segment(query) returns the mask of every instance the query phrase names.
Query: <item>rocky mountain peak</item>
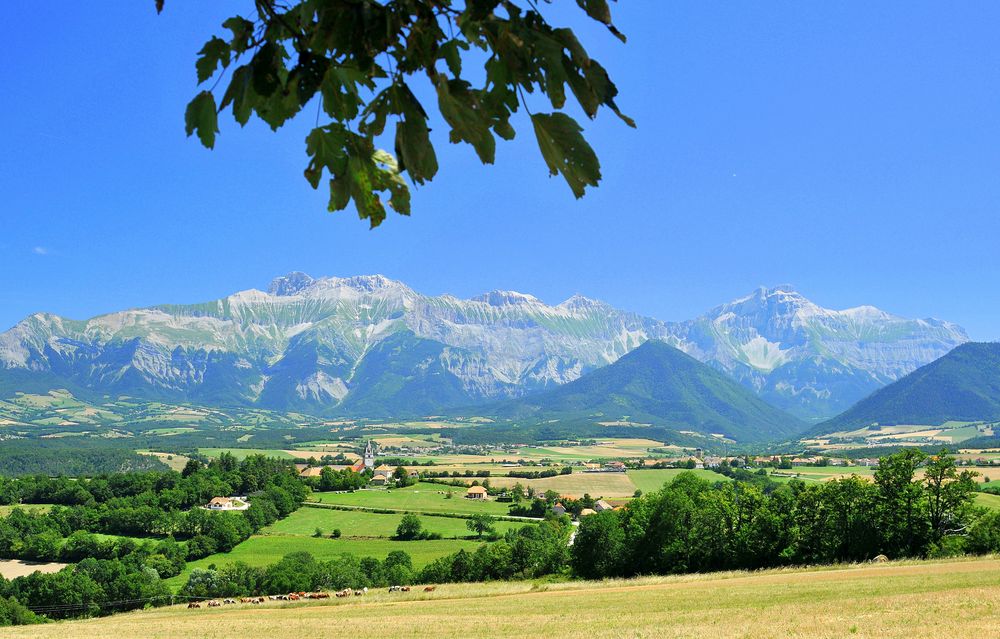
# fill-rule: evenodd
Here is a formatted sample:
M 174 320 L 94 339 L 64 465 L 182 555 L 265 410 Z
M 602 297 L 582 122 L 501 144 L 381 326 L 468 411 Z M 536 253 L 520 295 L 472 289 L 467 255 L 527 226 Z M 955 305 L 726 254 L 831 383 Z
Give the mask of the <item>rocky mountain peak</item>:
M 293 271 L 283 276 L 277 277 L 272 280 L 268 289 L 269 294 L 277 296 L 290 296 L 295 295 L 315 282 L 314 278 L 305 273 L 297 271 Z
M 515 291 L 494 290 L 473 298 L 472 301 L 481 302 L 485 303 L 491 306 L 498 307 L 525 304 L 542 304 L 540 300 L 532 295 L 520 293 Z

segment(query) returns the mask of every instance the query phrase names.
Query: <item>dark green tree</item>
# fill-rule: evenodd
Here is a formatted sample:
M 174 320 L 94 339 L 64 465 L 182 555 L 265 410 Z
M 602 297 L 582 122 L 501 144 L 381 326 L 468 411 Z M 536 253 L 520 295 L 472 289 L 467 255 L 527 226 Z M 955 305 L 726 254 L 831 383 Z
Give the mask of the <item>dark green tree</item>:
M 396 534 L 396 538 L 400 540 L 410 540 L 419 539 L 423 531 L 422 524 L 417 516 L 411 513 L 403 514 L 403 516 L 397 527 Z
M 276 131 L 316 99 L 316 124 L 306 138 L 307 167 L 304 175 L 314 189 L 329 175 L 329 211 L 343 210 L 352 199 L 360 217 L 376 227 L 387 216 L 382 194 L 388 193 L 388 206 L 400 214 L 410 214 L 410 193 L 404 175 L 415 185 L 431 181 L 439 169 L 426 105 L 416 96 L 424 91 L 433 94 L 452 143 L 469 143 L 484 164 L 494 163 L 496 139 L 512 140 L 516 133 L 512 116 L 521 109 L 527 111 L 539 148 L 551 175 L 561 174 L 577 198 L 601 180 L 600 164 L 577 122 L 564 112 L 569 94 L 590 119 L 606 106 L 631 127 L 635 122 L 621 113 L 615 101 L 618 91 L 604 67 L 588 53 L 571 29 L 551 26 L 533 0 L 302 0 L 279 3 L 274 0 L 254 0 L 249 18 L 237 14 L 224 22 L 225 36 L 212 36 L 201 50 L 195 65 L 198 83 L 214 83 L 193 98 L 185 114 L 186 131 L 213 149 L 221 110 L 228 109 L 242 127 L 254 114 Z M 580 8 L 624 42 L 625 38 L 613 25 L 608 0 L 576 0 Z M 527 95 L 541 93 L 554 111 L 529 110 Z M 380 148 L 383 141 L 393 145 L 394 154 Z M 469 71 L 471 64 L 482 64 L 482 71 Z M 164 0 L 155 0 L 160 11 Z
M 493 517 L 484 513 L 476 513 L 466 520 L 466 525 L 469 530 L 476 533 L 479 538 L 488 533 L 493 533 L 495 530 Z
M 928 505 L 928 513 L 933 540 L 938 543 L 945 534 L 962 532 L 960 512 L 969 506 L 977 488 L 975 480 L 978 473 L 966 470 L 959 473 L 954 460 L 946 451 L 929 458 L 924 473 L 924 482 Z

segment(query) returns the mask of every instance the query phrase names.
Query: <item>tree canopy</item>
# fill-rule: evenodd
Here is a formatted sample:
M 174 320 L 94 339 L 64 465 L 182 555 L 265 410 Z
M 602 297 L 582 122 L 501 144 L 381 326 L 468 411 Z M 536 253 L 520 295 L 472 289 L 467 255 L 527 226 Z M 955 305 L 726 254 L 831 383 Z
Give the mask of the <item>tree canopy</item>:
M 428 111 L 412 89 L 418 81 L 427 83 L 436 97 L 438 111 L 449 128 L 449 142 L 470 144 L 484 164 L 494 163 L 496 139 L 512 140 L 516 132 L 510 117 L 522 108 L 529 113 L 532 128 L 550 175 L 562 174 L 577 199 L 601 180 L 600 163 L 575 120 L 564 112 L 569 94 L 590 119 L 606 106 L 632 128 L 636 124 L 620 111 L 615 101 L 618 91 L 604 67 L 590 56 L 571 29 L 551 26 L 533 0 L 289 0 L 253 0 L 250 16 L 236 15 L 223 22 L 224 36 L 213 35 L 199 52 L 195 67 L 199 84 L 208 85 L 191 100 L 185 114 L 186 131 L 210 149 L 214 147 L 220 113 L 227 108 L 242 127 L 255 115 L 276 130 L 300 113 L 309 102 L 317 98 L 316 125 L 306 137 L 306 179 L 315 190 L 328 175 L 329 211 L 343 210 L 352 200 L 360 217 L 376 227 L 386 218 L 385 194 L 390 208 L 402 215 L 410 214 L 410 193 L 404 174 L 414 185 L 431 181 L 438 171 L 438 159 L 431 141 Z M 577 6 L 623 42 L 625 38 L 613 24 L 608 0 L 576 0 Z M 525 96 L 539 92 L 554 109 L 550 112 L 531 112 Z M 483 72 L 466 72 L 471 63 L 482 63 Z M 392 135 L 393 152 L 379 148 Z M 157 11 L 162 11 L 165 0 L 156 0 Z

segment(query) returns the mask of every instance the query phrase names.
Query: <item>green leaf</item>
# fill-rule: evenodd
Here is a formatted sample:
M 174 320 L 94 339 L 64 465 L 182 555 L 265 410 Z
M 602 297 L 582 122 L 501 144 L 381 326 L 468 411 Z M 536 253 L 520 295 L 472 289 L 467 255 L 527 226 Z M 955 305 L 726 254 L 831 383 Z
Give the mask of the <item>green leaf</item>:
M 468 82 L 457 80 L 448 80 L 440 73 L 435 80 L 439 101 L 439 107 L 444 118 L 451 127 L 450 139 L 453 144 L 462 141 L 471 144 L 484 164 L 492 164 L 495 157 L 495 139 L 490 130 L 491 124 L 478 99 L 478 92 L 471 90 Z
M 252 88 L 251 69 L 247 64 L 236 69 L 224 95 L 220 106 L 220 110 L 224 109 L 232 102 L 234 117 L 242 127 L 248 122 L 257 97 Z
M 402 115 L 402 119 L 397 123 L 395 142 L 396 155 L 399 161 L 399 171 L 406 171 L 415 183 L 420 184 L 432 179 L 437 173 L 438 165 L 435 151 L 429 137 L 430 130 L 427 125 L 427 114 L 419 101 L 406 84 L 402 82 L 393 93 L 393 112 Z
M 217 37 L 213 37 L 205 44 L 199 53 L 199 58 L 196 63 L 196 69 L 199 84 L 211 78 L 221 63 L 222 68 L 227 67 L 230 61 L 230 47 L 225 41 Z
M 395 142 L 396 153 L 399 158 L 401 170 L 406 171 L 415 183 L 421 184 L 437 175 L 438 165 L 435 151 L 429 137 L 429 129 L 424 118 L 407 116 L 397 123 Z
M 596 187 L 601 179 L 600 166 L 596 155 L 582 135 L 582 128 L 570 117 L 560 112 L 550 114 L 533 114 L 531 118 L 540 150 L 552 176 L 561 173 L 577 198 L 583 197 L 586 186 Z
M 306 178 L 314 189 L 318 187 L 324 167 L 330 174 L 336 176 L 344 173 L 346 168 L 347 154 L 345 150 L 348 134 L 346 129 L 338 124 L 332 124 L 327 126 L 314 128 L 306 138 L 306 151 L 311 160 L 304 173 Z
M 339 121 L 349 121 L 357 117 L 363 102 L 359 95 L 358 84 L 370 88 L 371 84 L 360 70 L 346 66 L 330 66 L 325 73 L 320 89 L 323 99 L 323 110 L 331 117 Z
M 185 121 L 186 135 L 191 136 L 195 131 L 203 145 L 210 149 L 214 148 L 215 134 L 219 131 L 218 126 L 216 104 L 213 94 L 208 91 L 202 91 L 188 104 L 185 115 Z
M 456 78 L 460 77 L 462 67 L 460 50 L 469 50 L 469 45 L 465 42 L 457 39 L 453 39 L 446 42 L 438 48 L 437 58 L 444 60 L 452 74 Z
M 222 23 L 223 28 L 230 30 L 233 35 L 230 45 L 233 52 L 239 54 L 245 52 L 250 46 L 252 40 L 254 23 L 240 16 L 234 16 Z
M 626 42 L 626 38 L 613 24 L 610 9 L 607 0 L 577 0 L 577 4 L 586 12 L 588 16 L 603 24 L 622 42 Z

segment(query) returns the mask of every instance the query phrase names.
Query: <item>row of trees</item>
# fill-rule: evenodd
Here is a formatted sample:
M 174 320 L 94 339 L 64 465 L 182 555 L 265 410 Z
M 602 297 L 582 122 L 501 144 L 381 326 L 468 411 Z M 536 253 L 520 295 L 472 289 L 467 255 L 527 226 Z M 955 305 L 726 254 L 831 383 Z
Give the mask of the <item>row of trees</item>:
M 883 553 L 891 558 L 1000 551 L 1000 517 L 972 506 L 975 473 L 957 470 L 953 459 L 943 454 L 930 457 L 920 451 L 907 450 L 881 459 L 873 481 L 855 477 L 808 485 L 797 480 L 778 486 L 750 474 L 753 481 L 737 481 L 713 484 L 684 472 L 660 491 L 635 499 L 620 511 L 607 511 L 583 518 L 571 552 L 573 573 L 586 578 L 708 571 L 867 560 Z M 915 477 L 919 468 L 924 477 Z
M 413 583 L 416 577 L 410 555 L 402 551 L 392 551 L 384 561 L 372 558 L 359 558 L 349 554 L 327 561 L 318 561 L 308 552 L 298 552 L 287 555 L 278 562 L 264 567 L 251 566 L 243 562 L 228 564 L 219 569 L 195 569 L 181 591 L 182 595 L 193 597 L 229 597 L 280 594 L 292 592 L 387 586 Z
M 414 570 L 410 555 L 403 551 L 393 551 L 383 562 L 373 558 L 359 558 L 346 554 L 330 561 L 317 561 L 310 553 L 301 552 L 289 554 L 277 563 L 262 567 L 255 567 L 242 562 L 228 564 L 218 569 L 195 569 L 181 591 L 181 595 L 193 597 L 230 597 L 278 594 L 292 592 L 431 583 L 458 582 L 532 578 L 563 571 L 568 558 L 567 541 L 571 526 L 568 518 L 559 518 L 509 531 L 498 541 L 480 546 L 474 553 L 463 550 L 436 560 L 421 570 Z M 471 521 L 470 530 L 488 529 L 492 521 Z
M 42 476 L 0 480 L 0 493 L 9 501 L 59 504 L 46 513 L 15 508 L 0 523 L 0 557 L 80 563 L 52 574 L 37 573 L 0 584 L 0 596 L 50 617 L 97 614 L 167 602 L 169 594 L 161 579 L 179 574 L 188 560 L 230 550 L 258 530 L 299 508 L 309 489 L 298 478 L 293 464 L 256 455 L 239 462 L 229 454 L 206 465 L 192 460 L 182 472 L 120 473 L 75 481 Z M 212 513 L 199 507 L 212 497 L 236 493 L 250 494 L 251 507 L 245 511 Z M 99 537 L 95 533 L 127 536 L 110 539 Z M 17 612 L 17 605 L 11 604 L 4 608 Z
M 46 574 L 38 572 L 9 581 L 0 579 L 0 597 L 9 599 L 24 607 L 51 618 L 61 618 L 100 614 L 169 603 L 170 591 L 155 570 L 144 565 L 138 555 L 134 554 L 121 559 L 85 559 L 56 573 Z M 19 623 L 32 621 L 32 617 L 27 617 Z

